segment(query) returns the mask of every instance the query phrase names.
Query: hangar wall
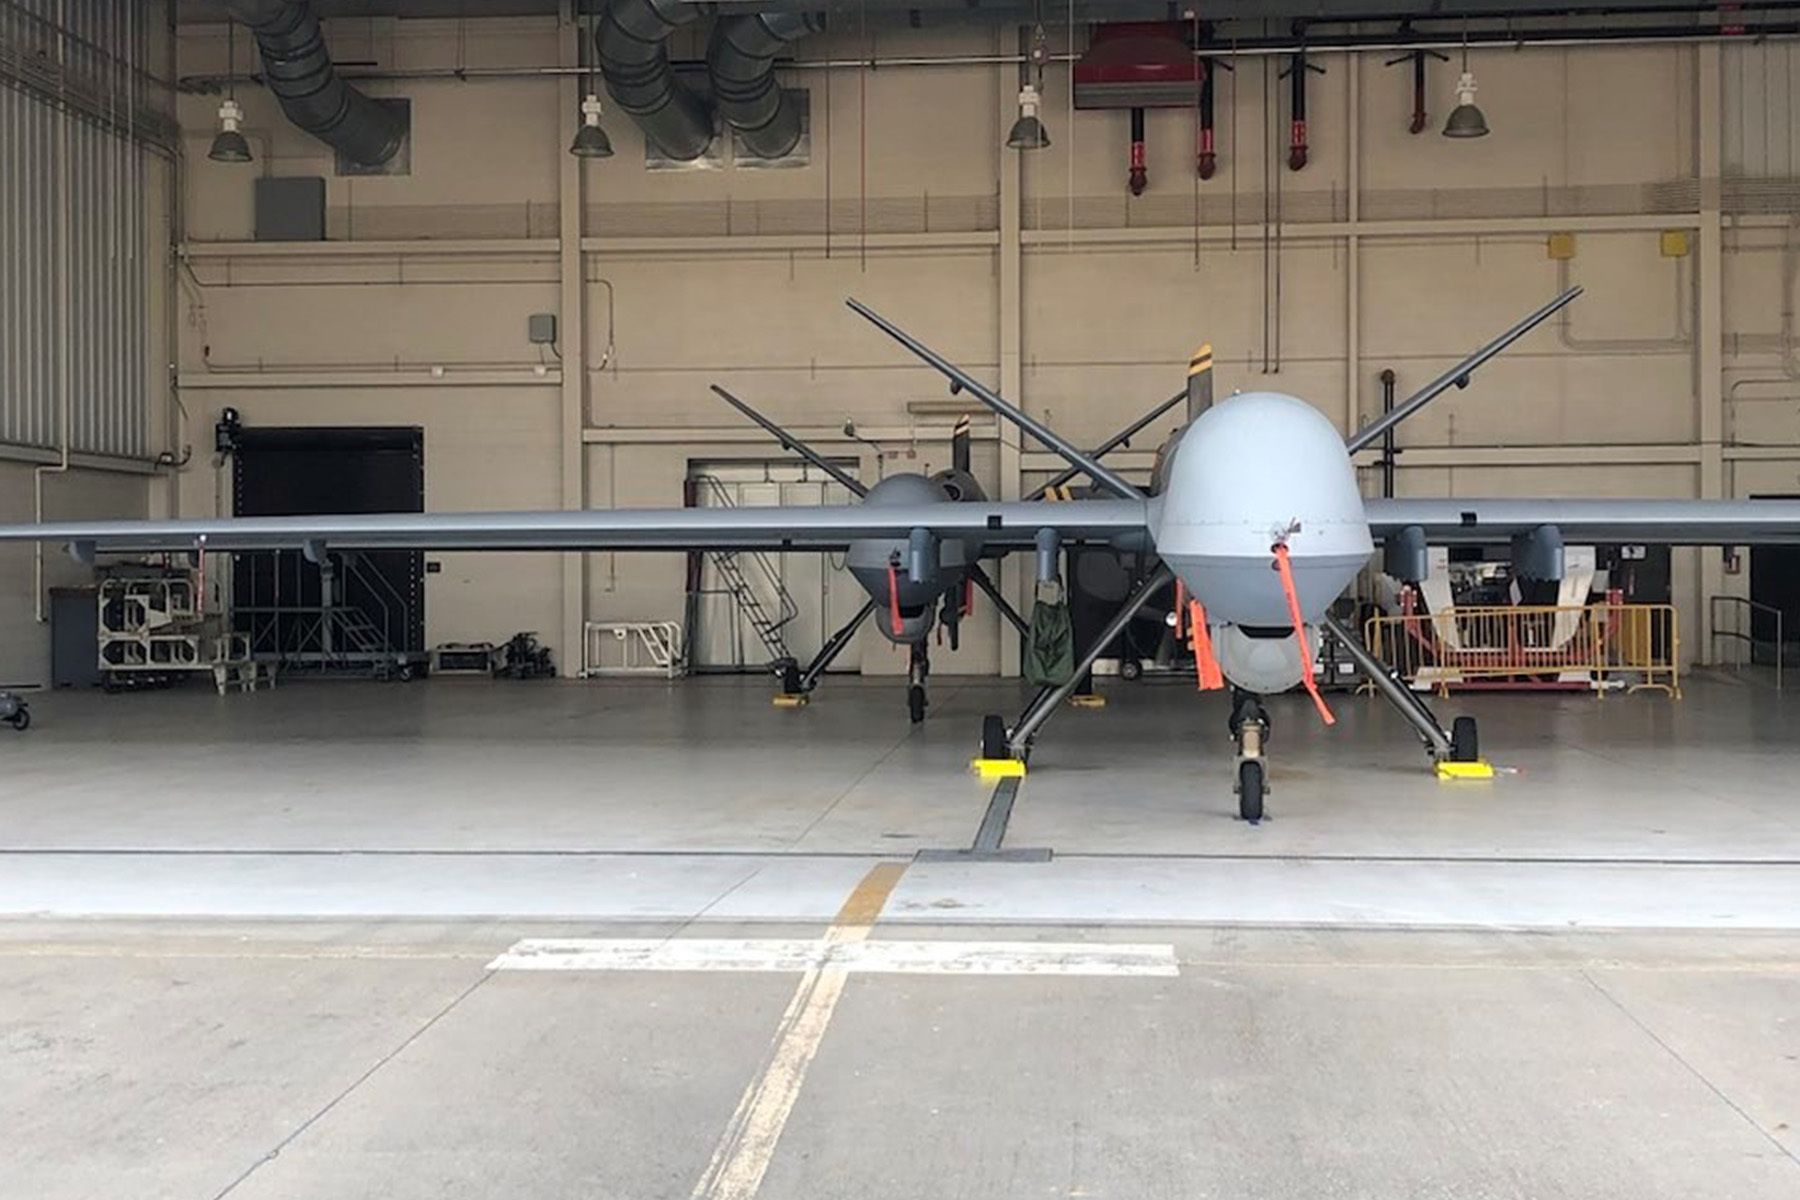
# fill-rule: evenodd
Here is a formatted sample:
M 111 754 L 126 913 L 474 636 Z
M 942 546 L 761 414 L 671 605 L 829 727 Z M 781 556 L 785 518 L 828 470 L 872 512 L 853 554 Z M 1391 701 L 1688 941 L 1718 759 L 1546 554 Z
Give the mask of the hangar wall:
M 1215 344 L 1220 389 L 1277 388 L 1303 395 L 1347 428 L 1378 409 L 1382 368 L 1414 387 L 1572 281 L 1589 291 L 1571 313 L 1404 429 L 1400 494 L 1735 495 L 1800 488 L 1800 370 L 1793 358 L 1792 291 L 1800 201 L 1783 160 L 1722 162 L 1722 133 L 1795 97 L 1765 85 L 1789 53 L 1781 45 L 1478 50 L 1471 59 L 1495 134 L 1474 143 L 1406 134 L 1407 81 L 1372 56 L 1326 56 L 1312 92 L 1310 165 L 1287 172 L 1285 92 L 1268 60 L 1245 58 L 1218 88 L 1220 173 L 1202 185 L 1192 174 L 1193 114 L 1151 112 L 1148 190 L 1135 199 L 1125 189 L 1125 114 L 1069 111 L 1066 67 L 1052 66 L 1044 84 L 1053 148 L 1024 156 L 1005 150 L 1017 69 L 991 65 L 789 71 L 784 82 L 810 90 L 812 159 L 800 169 L 646 171 L 642 137 L 610 106 L 605 122 L 618 156 L 593 163 L 569 157 L 577 90 L 572 78 L 371 81 L 369 91 L 412 100 L 411 175 L 346 178 L 255 89 L 239 89 L 258 161 L 248 168 L 188 160 L 180 375 L 192 441 L 230 404 L 252 423 L 406 423 L 426 428 L 428 509 L 675 504 L 689 460 L 774 457 L 766 442 L 705 392 L 720 381 L 875 474 L 945 461 L 951 412 L 939 382 L 840 306 L 853 293 L 980 374 L 1078 441 L 1095 442 L 1176 388 L 1197 341 Z M 586 619 L 675 619 L 682 612 L 678 556 L 470 557 L 428 578 L 428 641 L 496 637 L 535 626 L 562 652 Z M 571 63 L 575 45 L 549 19 L 469 22 L 350 20 L 330 31 L 340 56 L 400 68 Z M 326 177 L 330 242 L 251 243 L 250 182 L 258 173 Z M 1706 655 L 1701 595 L 1742 588 L 1711 553 L 1681 552 L 1676 569 L 1687 655 Z M 977 467 L 996 494 L 1017 494 L 1055 464 L 981 422 Z M 876 56 L 995 53 L 1012 31 L 882 33 Z M 1010 646 L 984 612 L 970 642 L 941 671 L 1013 669 Z M 182 73 L 225 68 L 220 27 L 182 29 Z M 223 491 L 204 463 L 182 474 L 180 511 L 210 515 Z M 528 313 L 562 312 L 564 343 L 549 355 L 525 340 Z M 210 133 L 215 100 L 187 96 L 180 113 L 191 142 Z M 801 47 L 808 59 L 867 54 L 855 39 L 825 34 Z M 1551 233 L 1574 234 L 1572 259 L 1548 256 Z M 1430 86 L 1437 121 L 1452 80 L 1440 69 Z M 846 417 L 884 453 L 843 438 Z M 1686 233 L 1685 254 L 1669 256 L 1664 232 Z M 1151 443 L 1119 459 L 1144 470 Z
M 169 91 L 157 81 L 172 74 L 173 47 L 164 3 L 104 0 L 77 5 L 21 0 L 0 13 L 0 146 L 0 523 L 150 515 L 157 456 L 172 449 L 168 391 L 170 212 L 177 138 Z M 49 633 L 39 589 L 87 582 L 91 573 L 51 547 L 40 558 L 31 546 L 0 548 L 0 685 L 43 683 L 49 674 Z

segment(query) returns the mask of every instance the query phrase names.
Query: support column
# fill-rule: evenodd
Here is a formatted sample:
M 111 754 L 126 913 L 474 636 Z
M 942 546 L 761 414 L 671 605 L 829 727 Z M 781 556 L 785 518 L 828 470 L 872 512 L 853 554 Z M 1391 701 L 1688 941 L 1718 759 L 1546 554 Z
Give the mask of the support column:
M 1362 56 L 1352 51 L 1346 57 L 1344 68 L 1347 79 L 1346 136 L 1347 171 L 1347 216 L 1349 232 L 1346 237 L 1346 315 L 1345 326 L 1346 348 L 1345 396 L 1345 436 L 1353 434 L 1361 423 L 1359 390 L 1361 381 L 1360 274 L 1360 238 L 1357 232 L 1360 220 L 1360 76 Z
M 560 427 L 561 471 L 561 508 L 578 511 L 587 507 L 583 435 L 586 418 L 586 314 L 584 268 L 581 242 L 585 199 L 583 181 L 584 160 L 566 152 L 579 124 L 580 76 L 568 73 L 558 79 L 559 124 L 559 268 L 560 294 L 558 335 L 561 352 Z M 562 677 L 575 677 L 581 669 L 586 611 L 586 554 L 574 551 L 562 555 L 563 600 L 559 663 Z M 578 67 L 578 38 L 587 34 L 577 24 L 574 0 L 560 0 L 558 60 L 563 67 Z
M 1702 499 L 1718 499 L 1730 496 L 1723 453 L 1724 426 L 1721 183 L 1723 126 L 1720 45 L 1713 43 L 1696 46 L 1697 173 L 1701 192 L 1695 285 L 1696 292 L 1695 385 L 1699 450 L 1699 492 Z M 1698 551 L 1700 557 L 1694 653 L 1698 661 L 1710 660 L 1713 628 L 1708 597 L 1723 592 L 1725 583 L 1720 549 L 1706 546 Z
M 998 158 L 999 204 L 998 287 L 998 392 L 1023 409 L 1021 292 L 1022 288 L 1021 216 L 1022 212 L 1022 153 L 1007 147 L 1006 140 L 1016 112 L 1019 85 L 1015 73 L 1002 68 L 998 73 L 998 119 L 994 141 Z M 1010 421 L 998 421 L 999 499 L 1018 500 L 1022 494 L 1022 450 L 1020 432 Z M 1029 575 L 1019 555 L 1010 555 L 1001 562 L 1000 590 L 1019 608 L 1026 606 Z M 1022 672 L 1020 640 L 1003 624 L 998 626 L 1000 676 L 1016 679 Z M 1028 34 L 1021 33 L 1020 45 L 1025 47 Z

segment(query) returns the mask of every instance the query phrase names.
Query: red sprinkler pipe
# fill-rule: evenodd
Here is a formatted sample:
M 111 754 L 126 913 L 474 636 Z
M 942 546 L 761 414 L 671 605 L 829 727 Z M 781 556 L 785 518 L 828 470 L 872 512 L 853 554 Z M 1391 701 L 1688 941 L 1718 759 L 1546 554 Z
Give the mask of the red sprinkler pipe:
M 1293 54 L 1290 70 L 1291 84 L 1291 110 L 1290 147 L 1288 162 L 1290 170 L 1299 171 L 1307 165 L 1308 155 L 1306 109 L 1306 77 L 1308 69 L 1304 50 Z
M 1145 113 L 1143 107 L 1135 107 L 1130 110 L 1131 128 L 1131 140 L 1128 182 L 1132 195 L 1137 196 L 1143 193 L 1147 185 L 1147 175 L 1145 141 Z
M 1216 172 L 1214 110 L 1213 67 L 1211 59 L 1202 59 L 1200 66 L 1203 73 L 1199 98 L 1199 126 L 1197 150 L 1197 172 L 1200 179 L 1209 181 Z

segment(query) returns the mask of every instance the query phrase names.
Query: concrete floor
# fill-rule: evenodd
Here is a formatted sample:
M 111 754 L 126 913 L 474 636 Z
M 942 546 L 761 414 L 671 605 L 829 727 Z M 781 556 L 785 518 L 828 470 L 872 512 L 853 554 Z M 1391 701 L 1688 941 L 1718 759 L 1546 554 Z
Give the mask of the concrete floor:
M 1117 686 L 1105 711 L 1061 713 L 1040 742 L 1007 843 L 1054 848 L 1049 864 L 911 863 L 914 850 L 968 844 L 988 794 L 965 770 L 980 714 L 1020 703 L 1012 686 L 943 679 L 929 723 L 912 731 L 893 685 L 833 679 L 808 711 L 770 709 L 762 680 L 600 685 L 312 685 L 246 697 L 43 695 L 30 734 L 0 741 L 0 1196 L 11 1197 L 1040 1197 L 1794 1197 L 1800 1188 L 1800 755 L 1800 707 L 1756 688 L 1699 679 L 1679 704 L 1655 697 L 1478 697 L 1450 707 L 1476 713 L 1500 779 L 1476 786 L 1436 783 L 1408 731 L 1374 700 L 1338 697 L 1338 727 L 1323 731 L 1301 702 L 1278 702 L 1271 821 L 1252 829 L 1232 819 L 1221 704 L 1172 685 Z M 839 975 L 827 1005 L 807 995 L 823 972 L 507 971 L 489 965 L 520 938 L 831 939 L 858 884 L 882 861 L 905 865 L 869 941 L 1122 943 L 1172 946 L 1177 976 Z M 744 1105 L 791 1085 L 778 1123 L 735 1137 Z M 716 1155 L 761 1152 L 754 1178 L 707 1173 Z M 795 1074 L 795 1028 L 811 1031 Z

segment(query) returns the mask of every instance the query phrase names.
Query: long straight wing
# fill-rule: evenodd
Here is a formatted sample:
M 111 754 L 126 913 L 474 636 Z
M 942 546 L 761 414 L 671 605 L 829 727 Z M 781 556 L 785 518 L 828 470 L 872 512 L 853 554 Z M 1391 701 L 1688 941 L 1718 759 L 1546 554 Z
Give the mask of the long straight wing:
M 1762 500 L 1492 499 L 1371 499 L 1364 502 L 1372 534 L 1379 539 L 1412 525 L 1422 528 L 1430 542 L 1441 544 L 1495 544 L 1543 525 L 1555 525 L 1566 543 L 1645 543 L 1692 545 L 1800 544 L 1800 501 Z
M 222 551 L 306 548 L 310 545 L 338 549 L 501 550 L 840 548 L 856 538 L 903 538 L 919 527 L 946 537 L 967 536 L 997 547 L 1031 545 L 1039 528 L 1055 528 L 1068 540 L 1095 541 L 1145 531 L 1148 512 L 1144 501 L 1096 500 L 1054 504 L 1017 502 L 791 507 L 762 507 L 307 516 L 157 521 L 106 521 L 0 525 L 0 541 L 37 541 L 68 544 L 79 554 L 204 549 Z

